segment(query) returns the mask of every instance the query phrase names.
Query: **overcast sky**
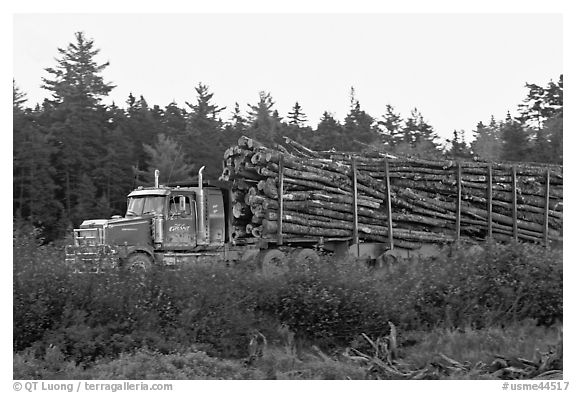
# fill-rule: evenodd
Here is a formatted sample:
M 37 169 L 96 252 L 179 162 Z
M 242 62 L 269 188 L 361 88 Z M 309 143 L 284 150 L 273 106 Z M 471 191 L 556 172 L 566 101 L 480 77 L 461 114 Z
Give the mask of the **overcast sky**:
M 248 103 L 256 104 L 259 91 L 270 92 L 281 116 L 285 116 L 296 101 L 300 103 L 312 126 L 316 126 L 323 112 L 328 111 L 342 121 L 348 112 L 350 86 L 354 87 L 361 107 L 374 117 L 380 118 L 389 103 L 405 117 L 416 106 L 442 138 L 449 137 L 453 129 L 471 131 L 479 121 L 488 122 L 491 115 L 502 120 L 508 111 L 514 112 L 528 91 L 523 87 L 526 82 L 544 85 L 551 79 L 556 81 L 562 72 L 562 14 L 188 14 L 16 14 L 14 18 L 13 74 L 17 84 L 28 96 L 30 106 L 48 96 L 40 87 L 45 68 L 56 66 L 57 48 L 64 48 L 74 40 L 74 32 L 83 30 L 101 51 L 98 60 L 111 62 L 103 77 L 117 86 L 106 102 L 114 101 L 123 108 L 129 93 L 143 95 L 149 104 L 164 107 L 174 100 L 180 107 L 195 100 L 194 87 L 200 82 L 209 85 L 217 104 L 228 107 L 223 116 L 226 121 L 236 101 L 245 112 Z

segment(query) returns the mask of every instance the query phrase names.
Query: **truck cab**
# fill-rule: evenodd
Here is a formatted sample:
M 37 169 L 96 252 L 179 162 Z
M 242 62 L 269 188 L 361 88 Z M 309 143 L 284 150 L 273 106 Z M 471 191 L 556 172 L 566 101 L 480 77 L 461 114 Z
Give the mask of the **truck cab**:
M 130 268 L 137 267 L 147 269 L 153 264 L 175 264 L 182 259 L 196 256 L 201 252 L 204 256 L 207 251 L 221 249 L 225 244 L 229 236 L 228 214 L 230 186 L 225 182 L 205 181 L 202 176 L 203 167 L 199 172 L 198 183 L 166 186 L 158 184 L 158 171 L 154 187 L 139 187 L 128 194 L 127 209 L 124 217 L 117 216 L 109 220 L 101 219 L 84 221 L 79 229 L 74 229 L 74 244 L 67 247 L 67 261 L 75 265 L 76 270 L 99 271 L 118 265 Z

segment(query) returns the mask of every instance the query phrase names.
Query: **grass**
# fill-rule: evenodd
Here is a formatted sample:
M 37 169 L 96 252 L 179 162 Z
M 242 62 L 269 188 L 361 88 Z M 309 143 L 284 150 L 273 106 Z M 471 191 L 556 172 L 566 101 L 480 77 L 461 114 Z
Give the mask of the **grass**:
M 515 323 L 505 327 L 491 327 L 483 329 L 466 328 L 462 329 L 438 329 L 426 332 L 411 332 L 406 336 L 406 340 L 417 342 L 417 344 L 404 351 L 403 358 L 418 367 L 422 367 L 433 361 L 436 354 L 442 353 L 461 362 L 468 362 L 472 364 L 479 362 L 487 364 L 493 361 L 496 355 L 529 359 L 537 359 L 540 353 L 546 352 L 559 343 L 562 338 L 561 327 L 557 326 L 547 328 L 538 326 L 532 321 L 525 321 L 521 323 Z
M 14 379 L 102 379 L 109 380 L 180 379 L 185 380 L 204 379 L 265 379 L 298 380 L 367 379 L 376 377 L 369 362 L 355 361 L 343 355 L 344 350 L 329 356 L 311 345 L 305 349 L 288 346 L 270 345 L 264 349 L 262 356 L 249 364 L 245 361 L 215 358 L 197 350 L 165 354 L 147 349 L 139 349 L 112 359 L 102 359 L 85 365 L 65 360 L 65 355 L 56 347 L 49 348 L 43 357 L 38 357 L 29 349 L 14 355 Z M 398 362 L 415 370 L 429 367 L 439 360 L 439 355 L 443 354 L 463 364 L 478 365 L 490 365 L 498 355 L 504 358 L 523 358 L 537 362 L 541 354 L 559 343 L 559 330 L 555 327 L 550 328 L 537 326 L 532 322 L 527 322 L 504 328 L 470 329 L 458 330 L 440 329 L 424 332 L 409 332 L 400 342 Z M 485 369 L 471 367 L 470 372 L 460 372 L 447 375 L 433 374 L 435 379 L 484 379 L 491 378 Z

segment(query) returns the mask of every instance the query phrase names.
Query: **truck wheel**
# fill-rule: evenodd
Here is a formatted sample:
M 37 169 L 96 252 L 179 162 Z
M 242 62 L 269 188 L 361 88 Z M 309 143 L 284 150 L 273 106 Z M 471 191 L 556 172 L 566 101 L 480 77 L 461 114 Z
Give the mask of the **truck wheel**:
M 248 250 L 243 254 L 238 262 L 239 268 L 249 272 L 253 272 L 259 269 L 260 250 L 256 249 L 254 250 Z
M 260 266 L 261 266 L 261 270 L 264 275 L 269 277 L 279 275 L 286 273 L 289 269 L 287 262 L 286 255 L 281 251 L 277 249 L 271 249 L 273 250 L 264 251 L 261 257 Z
M 129 272 L 140 273 L 149 272 L 152 267 L 152 259 L 147 253 L 138 252 L 130 255 L 124 265 L 124 269 Z
M 310 268 L 320 263 L 320 258 L 316 251 L 312 249 L 299 249 L 294 252 L 293 256 L 293 260 L 297 268 L 298 267 Z

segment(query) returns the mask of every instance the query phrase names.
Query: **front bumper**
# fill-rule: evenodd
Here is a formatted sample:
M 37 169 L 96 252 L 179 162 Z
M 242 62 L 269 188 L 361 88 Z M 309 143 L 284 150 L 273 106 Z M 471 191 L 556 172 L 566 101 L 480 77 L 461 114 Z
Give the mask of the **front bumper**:
M 75 273 L 100 273 L 117 268 L 119 264 L 118 251 L 108 245 L 83 245 L 85 246 L 68 245 L 66 248 L 66 256 L 65 260 L 68 265 L 72 267 Z

